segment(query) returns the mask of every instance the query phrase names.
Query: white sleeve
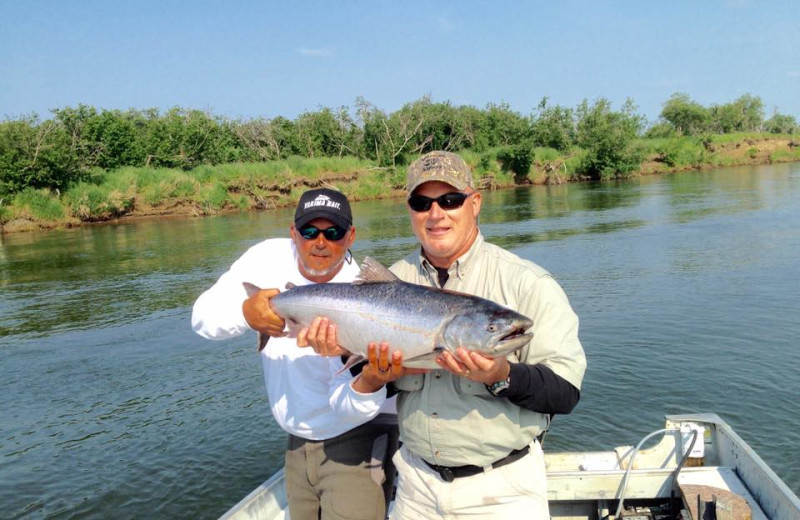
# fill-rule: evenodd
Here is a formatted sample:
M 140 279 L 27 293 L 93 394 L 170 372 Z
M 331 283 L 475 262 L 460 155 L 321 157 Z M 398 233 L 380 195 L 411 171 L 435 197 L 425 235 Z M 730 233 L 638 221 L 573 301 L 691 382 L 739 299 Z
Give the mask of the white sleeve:
M 332 375 L 330 385 L 330 405 L 337 414 L 341 421 L 350 424 L 354 427 L 364 423 L 378 415 L 386 399 L 386 388 L 384 387 L 373 393 L 369 394 L 360 393 L 354 390 L 351 385 L 353 377 L 348 369 L 337 375 L 335 374 L 342 366 L 338 359 L 331 358 L 330 366 Z
M 247 297 L 243 284 L 245 277 L 247 261 L 246 254 L 232 264 L 231 268 L 219 278 L 217 282 L 197 299 L 193 307 L 192 316 L 192 327 L 195 332 L 206 339 L 225 339 L 243 334 L 250 329 L 244 317 L 242 310 L 242 304 Z

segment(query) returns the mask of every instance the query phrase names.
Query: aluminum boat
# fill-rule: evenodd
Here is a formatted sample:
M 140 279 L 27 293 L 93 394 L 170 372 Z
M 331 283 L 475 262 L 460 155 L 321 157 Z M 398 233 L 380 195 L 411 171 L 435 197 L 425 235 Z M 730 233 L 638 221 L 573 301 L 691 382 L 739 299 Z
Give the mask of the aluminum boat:
M 621 446 L 598 452 L 545 452 L 551 518 L 558 520 L 602 520 L 611 519 L 644 520 L 800 520 L 800 499 L 732 429 L 728 424 L 714 414 L 667 415 L 664 428 L 645 434 L 636 446 Z M 220 520 L 289 520 L 283 470 L 280 470 L 222 516 Z

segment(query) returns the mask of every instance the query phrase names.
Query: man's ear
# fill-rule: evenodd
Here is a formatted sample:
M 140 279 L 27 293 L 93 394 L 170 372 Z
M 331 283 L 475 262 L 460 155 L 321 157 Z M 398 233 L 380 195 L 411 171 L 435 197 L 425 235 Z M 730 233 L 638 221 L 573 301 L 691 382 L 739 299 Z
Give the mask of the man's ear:
M 482 203 L 482 194 L 477 191 L 469 198 L 473 200 L 470 201 L 473 212 L 474 217 L 477 219 L 481 209 Z

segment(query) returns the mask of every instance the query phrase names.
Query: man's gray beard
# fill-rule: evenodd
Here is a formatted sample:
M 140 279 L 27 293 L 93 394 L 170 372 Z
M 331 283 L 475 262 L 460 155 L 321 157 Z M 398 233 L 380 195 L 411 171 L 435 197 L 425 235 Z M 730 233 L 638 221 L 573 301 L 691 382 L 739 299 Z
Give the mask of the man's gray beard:
M 344 257 L 337 263 L 328 268 L 329 269 L 319 270 L 310 268 L 298 254 L 298 260 L 301 265 L 306 273 L 311 276 L 318 277 L 328 276 L 328 275 L 337 273 L 341 267 L 344 261 Z

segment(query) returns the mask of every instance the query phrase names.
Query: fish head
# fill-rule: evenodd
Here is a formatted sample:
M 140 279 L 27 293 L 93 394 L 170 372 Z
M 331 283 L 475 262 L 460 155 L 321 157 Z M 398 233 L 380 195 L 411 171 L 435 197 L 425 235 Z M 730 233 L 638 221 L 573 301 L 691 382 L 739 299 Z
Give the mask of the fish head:
M 533 326 L 533 321 L 523 315 L 505 307 L 496 306 L 492 309 L 485 309 L 474 312 L 466 312 L 458 315 L 448 322 L 443 331 L 441 345 L 452 352 L 460 346 L 470 350 L 478 351 L 490 357 L 504 356 L 522 347 L 532 339 L 533 335 L 525 332 Z

